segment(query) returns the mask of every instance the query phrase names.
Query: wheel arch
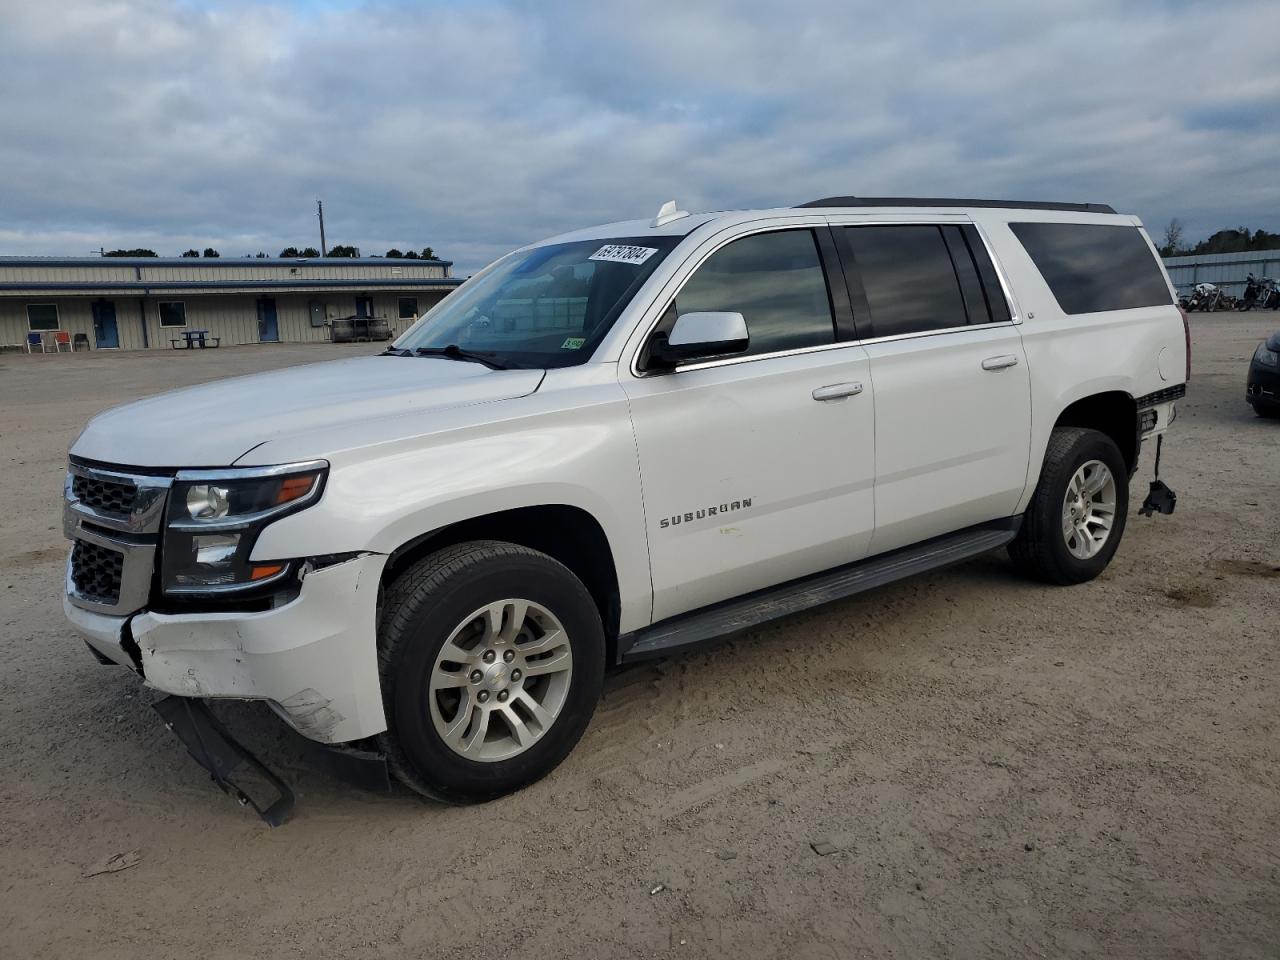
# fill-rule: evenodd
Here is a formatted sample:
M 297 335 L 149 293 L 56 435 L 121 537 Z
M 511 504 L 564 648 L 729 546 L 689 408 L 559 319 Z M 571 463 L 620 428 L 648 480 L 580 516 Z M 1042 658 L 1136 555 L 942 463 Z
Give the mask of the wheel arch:
M 1122 390 L 1107 390 L 1078 398 L 1066 406 L 1057 417 L 1053 427 L 1077 427 L 1097 430 L 1107 435 L 1115 442 L 1123 457 L 1130 476 L 1135 472 L 1138 464 L 1140 437 L 1138 427 L 1136 402 L 1131 394 Z
M 609 538 L 598 519 L 582 507 L 566 504 L 544 504 L 511 508 L 462 519 L 414 537 L 392 551 L 383 569 L 382 582 L 385 586 L 419 560 L 443 548 L 474 540 L 494 540 L 518 544 L 546 554 L 564 565 L 583 582 L 598 607 L 609 648 L 606 652 L 611 663 L 619 630 L 620 596 L 617 568 Z

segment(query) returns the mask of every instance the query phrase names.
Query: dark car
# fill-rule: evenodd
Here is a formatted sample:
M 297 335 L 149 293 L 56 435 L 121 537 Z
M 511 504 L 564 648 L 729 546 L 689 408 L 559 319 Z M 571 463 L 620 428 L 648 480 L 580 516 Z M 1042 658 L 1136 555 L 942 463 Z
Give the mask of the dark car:
M 1277 331 L 1258 347 L 1254 354 L 1250 365 L 1247 383 L 1247 400 L 1253 407 L 1258 416 L 1280 419 L 1280 331 Z

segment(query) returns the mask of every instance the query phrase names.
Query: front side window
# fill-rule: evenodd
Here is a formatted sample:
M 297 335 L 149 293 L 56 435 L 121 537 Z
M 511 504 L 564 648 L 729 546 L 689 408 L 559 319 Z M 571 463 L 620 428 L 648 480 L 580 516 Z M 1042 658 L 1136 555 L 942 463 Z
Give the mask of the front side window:
M 600 239 L 546 245 L 512 254 L 446 297 L 430 315 L 395 342 L 396 351 L 441 351 L 451 346 L 507 366 L 544 368 L 570 366 L 586 362 L 640 287 L 669 252 L 684 238 L 675 235 L 632 238 Z
M 186 325 L 185 308 L 185 302 L 158 302 L 158 308 L 161 327 L 180 327 Z
M 28 304 L 27 311 L 29 330 L 34 332 L 41 331 L 53 331 L 59 329 L 59 320 L 57 304 Z
M 1023 222 L 1009 225 L 1041 273 L 1062 310 L 1068 315 L 1150 306 L 1171 305 L 1173 301 L 1163 271 L 1137 227 L 1102 224 L 1044 223 Z
M 668 329 L 676 316 L 693 312 L 741 312 L 749 332 L 749 346 L 743 355 L 757 355 L 833 343 L 835 338 L 833 316 L 826 280 L 813 233 L 806 229 L 757 234 L 732 242 L 711 255 L 684 285 L 674 300 L 674 316 L 669 312 L 662 326 Z

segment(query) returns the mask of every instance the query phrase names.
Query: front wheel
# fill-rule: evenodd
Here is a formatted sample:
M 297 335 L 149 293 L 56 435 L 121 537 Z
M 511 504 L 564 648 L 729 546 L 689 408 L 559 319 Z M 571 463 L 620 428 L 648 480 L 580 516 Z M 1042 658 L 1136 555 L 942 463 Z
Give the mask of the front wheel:
M 1015 563 L 1030 576 L 1045 582 L 1064 585 L 1090 581 L 1105 569 L 1117 549 L 1126 524 L 1128 499 L 1128 472 L 1119 449 L 1111 438 L 1096 430 L 1063 427 L 1052 431 L 1037 487 L 1025 513 L 1020 531 L 1008 550 Z
M 421 794 L 452 803 L 485 801 L 519 789 L 546 775 L 563 760 L 584 733 L 600 695 L 606 649 L 600 616 L 591 595 L 571 571 L 547 555 L 522 546 L 496 541 L 477 541 L 446 548 L 412 566 L 388 587 L 380 620 L 378 655 L 388 730 L 378 738 L 398 779 Z

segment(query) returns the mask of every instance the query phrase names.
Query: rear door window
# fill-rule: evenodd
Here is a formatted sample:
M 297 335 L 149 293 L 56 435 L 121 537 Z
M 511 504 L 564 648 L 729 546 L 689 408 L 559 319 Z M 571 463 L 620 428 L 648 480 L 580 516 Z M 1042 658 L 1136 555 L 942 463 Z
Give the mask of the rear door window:
M 1041 223 L 1022 222 L 1009 225 L 1041 273 L 1062 310 L 1069 315 L 1171 304 L 1172 298 L 1163 273 L 1146 241 L 1136 227 L 1101 224 Z
M 966 326 L 969 321 L 965 300 L 948 245 L 941 229 L 935 225 L 895 225 L 846 227 L 870 316 L 870 336 L 877 338 Z
M 678 314 L 707 311 L 726 311 L 742 313 L 749 331 L 749 346 L 744 355 L 771 353 L 833 343 L 835 339 L 832 309 L 826 279 L 813 233 L 806 229 L 757 234 L 734 241 L 717 251 L 702 264 L 675 297 L 675 316 L 671 314 L 659 328 L 668 328 Z

